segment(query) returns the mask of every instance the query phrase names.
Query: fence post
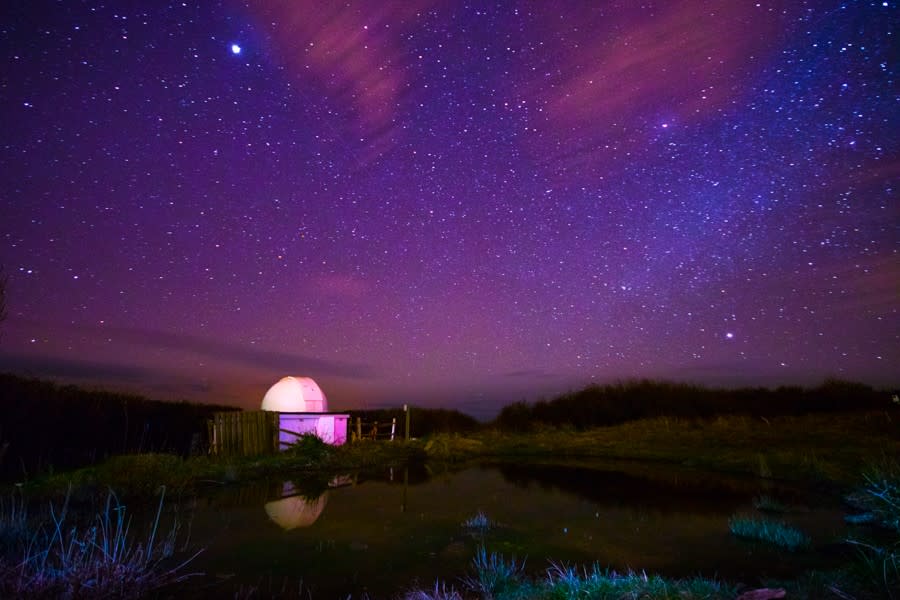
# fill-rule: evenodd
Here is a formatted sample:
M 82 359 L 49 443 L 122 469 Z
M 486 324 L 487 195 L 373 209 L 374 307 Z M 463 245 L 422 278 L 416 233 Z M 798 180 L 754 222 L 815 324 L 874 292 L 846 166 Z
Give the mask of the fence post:
M 405 422 L 405 440 L 409 442 L 410 436 L 410 407 L 406 404 L 404 404 Z
M 362 426 L 361 417 L 357 417 L 356 428 L 356 437 L 357 441 L 361 441 L 362 439 Z
M 214 418 L 207 421 L 207 429 L 209 448 L 209 454 L 215 455 L 215 424 Z

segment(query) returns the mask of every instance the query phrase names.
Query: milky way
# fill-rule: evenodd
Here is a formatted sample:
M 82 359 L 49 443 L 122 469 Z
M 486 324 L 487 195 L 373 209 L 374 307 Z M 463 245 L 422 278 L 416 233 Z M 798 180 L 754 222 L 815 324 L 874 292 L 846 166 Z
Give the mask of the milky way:
M 895 187 L 900 166 L 900 100 L 895 82 L 897 11 L 895 2 L 746 2 L 703 0 L 644 2 L 259 1 L 255 2 L 9 2 L 0 28 L 3 62 L 0 92 L 0 235 L 9 309 L 0 340 L 0 369 L 170 397 L 257 406 L 268 385 L 286 373 L 316 377 L 336 408 L 412 402 L 488 415 L 504 402 L 550 395 L 586 384 L 642 377 L 689 381 L 715 386 L 813 384 L 833 376 L 887 387 L 900 384 L 898 212 Z

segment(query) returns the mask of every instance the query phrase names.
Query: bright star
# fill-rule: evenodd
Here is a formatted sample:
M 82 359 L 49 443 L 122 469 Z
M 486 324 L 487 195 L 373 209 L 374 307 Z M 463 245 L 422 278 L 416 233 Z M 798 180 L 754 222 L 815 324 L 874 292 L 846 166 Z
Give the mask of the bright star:
M 734 334 L 730 332 L 727 332 L 725 335 L 726 338 L 728 339 L 732 339 L 734 338 Z
M 231 52 L 235 55 L 241 54 L 242 50 L 242 49 L 240 45 L 236 44 L 232 44 L 231 47 Z

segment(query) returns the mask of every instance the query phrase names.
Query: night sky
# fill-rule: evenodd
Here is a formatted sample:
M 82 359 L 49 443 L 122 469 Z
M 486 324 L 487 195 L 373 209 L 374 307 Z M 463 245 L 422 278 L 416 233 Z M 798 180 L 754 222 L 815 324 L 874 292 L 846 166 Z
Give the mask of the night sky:
M 882 386 L 900 385 L 900 218 L 896 187 L 900 166 L 900 97 L 896 83 L 898 14 L 896 2 L 694 0 L 581 2 L 327 1 L 102 2 L 15 0 L 4 2 L 0 27 L 0 261 L 8 277 L 8 319 L 0 327 L 0 370 L 140 393 L 256 407 L 269 385 L 285 374 L 313 376 L 336 408 L 418 403 L 488 416 L 503 404 L 600 383 L 645 377 L 723 386 L 814 385 L 831 376 Z

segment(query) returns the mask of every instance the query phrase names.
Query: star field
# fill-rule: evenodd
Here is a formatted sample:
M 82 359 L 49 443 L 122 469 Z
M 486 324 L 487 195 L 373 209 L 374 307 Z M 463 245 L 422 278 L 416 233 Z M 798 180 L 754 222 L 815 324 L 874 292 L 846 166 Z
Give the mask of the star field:
M 314 376 L 337 408 L 413 402 L 452 407 L 485 416 L 504 403 L 625 378 L 650 377 L 719 385 L 815 384 L 831 376 L 896 387 L 900 358 L 897 178 L 899 171 L 900 100 L 895 83 L 897 6 L 892 2 L 585 2 L 288 1 L 132 3 L 54 2 L 12 2 L 0 27 L 4 66 L 0 75 L 0 260 L 8 277 L 9 316 L 0 338 L 0 369 L 138 390 L 156 397 L 184 397 L 255 407 L 270 383 L 285 374 Z

